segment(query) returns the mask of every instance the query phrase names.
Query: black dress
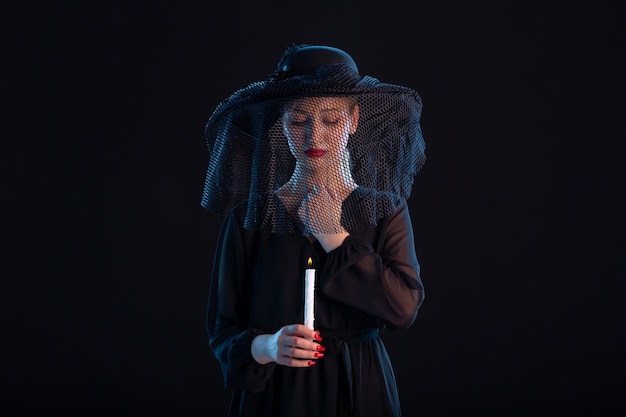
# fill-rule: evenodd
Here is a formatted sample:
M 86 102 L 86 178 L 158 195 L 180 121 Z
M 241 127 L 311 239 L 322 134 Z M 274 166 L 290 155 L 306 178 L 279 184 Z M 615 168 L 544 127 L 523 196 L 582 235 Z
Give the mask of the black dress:
M 207 315 L 207 327 L 211 347 L 221 366 L 226 387 L 234 391 L 229 416 L 338 416 L 381 417 L 402 415 L 392 366 L 379 332 L 385 327 L 408 328 L 413 322 L 424 296 L 414 246 L 412 225 L 405 199 L 398 198 L 398 209 L 373 227 L 352 232 L 340 247 L 327 254 L 317 241 L 312 242 L 300 233 L 280 234 L 248 230 L 232 215 L 225 219 L 217 247 Z M 251 341 L 257 334 L 277 332 L 284 325 L 303 322 L 305 267 L 310 256 L 317 271 L 315 298 L 315 328 L 320 331 L 326 355 L 309 368 L 293 368 L 272 363 L 260 365 L 251 357 Z

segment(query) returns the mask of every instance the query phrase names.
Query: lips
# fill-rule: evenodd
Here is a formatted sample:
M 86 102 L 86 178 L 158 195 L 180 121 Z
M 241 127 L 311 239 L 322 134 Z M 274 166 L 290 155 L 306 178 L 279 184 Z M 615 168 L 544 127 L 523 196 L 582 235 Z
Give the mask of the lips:
M 310 157 L 321 157 L 323 156 L 328 152 L 322 149 L 312 148 L 305 150 L 306 155 Z

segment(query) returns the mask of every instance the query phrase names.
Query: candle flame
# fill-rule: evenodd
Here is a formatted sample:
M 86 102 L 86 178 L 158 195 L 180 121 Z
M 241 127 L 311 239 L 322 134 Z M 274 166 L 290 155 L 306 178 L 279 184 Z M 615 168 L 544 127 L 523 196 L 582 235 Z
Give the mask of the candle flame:
M 308 268 L 311 268 L 312 264 L 312 260 L 311 257 L 309 257 L 307 263 Z

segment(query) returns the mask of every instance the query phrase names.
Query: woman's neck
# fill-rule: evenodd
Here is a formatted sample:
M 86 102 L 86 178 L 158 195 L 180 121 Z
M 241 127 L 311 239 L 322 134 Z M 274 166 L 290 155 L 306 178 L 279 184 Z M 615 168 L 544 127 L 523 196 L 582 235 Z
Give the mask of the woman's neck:
M 289 181 L 278 190 L 282 193 L 287 193 L 293 195 L 301 195 L 302 197 L 311 192 L 317 192 L 321 188 L 325 188 L 339 194 L 346 196 L 358 186 L 353 179 L 350 170 L 338 170 L 329 172 L 327 171 L 322 172 L 320 171 L 313 172 L 304 170 L 301 166 L 297 165 Z

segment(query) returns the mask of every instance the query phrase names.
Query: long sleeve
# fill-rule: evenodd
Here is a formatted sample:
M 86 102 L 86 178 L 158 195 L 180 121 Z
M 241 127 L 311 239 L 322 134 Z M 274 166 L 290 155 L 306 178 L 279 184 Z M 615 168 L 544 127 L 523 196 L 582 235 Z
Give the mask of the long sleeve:
M 223 373 L 226 388 L 245 389 L 251 392 L 258 392 L 263 390 L 275 367 L 274 363 L 263 365 L 257 363 L 253 358 L 251 352 L 251 344 L 254 337 L 263 332 L 259 329 L 248 329 L 251 302 L 247 284 L 249 279 L 247 252 L 243 237 L 243 230 L 232 217 L 228 217 L 222 227 L 216 250 L 207 313 L 206 323 L 210 346 L 219 362 Z
M 347 238 L 341 246 L 329 253 L 321 278 L 322 289 L 328 297 L 380 318 L 389 325 L 395 327 L 407 328 L 414 322 L 419 308 L 424 298 L 424 290 L 420 277 L 420 270 L 415 251 L 412 223 L 405 200 L 397 211 L 379 224 L 377 244 L 356 232 Z

